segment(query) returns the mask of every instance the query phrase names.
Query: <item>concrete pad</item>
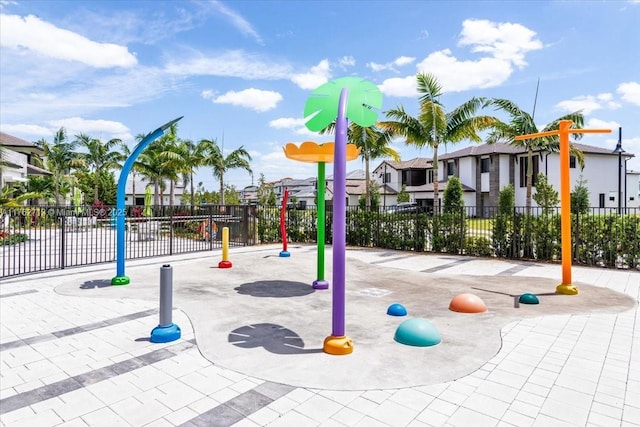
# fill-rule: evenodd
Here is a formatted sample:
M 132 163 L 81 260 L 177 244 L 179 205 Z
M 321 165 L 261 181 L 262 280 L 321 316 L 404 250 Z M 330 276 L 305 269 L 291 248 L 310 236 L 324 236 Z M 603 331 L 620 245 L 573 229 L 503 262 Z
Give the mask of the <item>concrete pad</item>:
M 188 315 L 194 327 L 198 346 L 203 355 L 215 364 L 261 379 L 301 387 L 340 390 L 388 389 L 431 384 L 453 380 L 473 372 L 493 357 L 501 347 L 500 328 L 511 322 L 536 316 L 594 312 L 617 312 L 633 308 L 636 302 L 626 295 L 603 288 L 577 283 L 581 293 L 576 296 L 558 295 L 554 293 L 557 280 L 532 277 L 441 275 L 394 269 L 350 258 L 347 251 L 346 334 L 355 341 L 353 354 L 345 356 L 331 356 L 322 352 L 323 339 L 332 333 L 332 253 L 329 247 L 325 257 L 327 266 L 325 277 L 330 283 L 330 290 L 314 291 L 310 285 L 316 278 L 316 253 L 309 248 L 290 247 L 291 258 L 279 258 L 278 250 L 257 248 L 243 253 L 231 253 L 232 269 L 217 269 L 217 259 L 173 262 L 173 304 Z M 55 290 L 61 294 L 115 298 L 158 300 L 160 268 L 156 265 L 131 267 L 127 271 L 132 283 L 127 286 L 95 286 L 111 279 L 102 272 L 71 276 Z M 434 324 L 442 336 L 442 343 L 431 347 L 411 347 L 394 342 L 393 337 L 398 324 L 411 317 L 424 317 Z M 473 293 L 484 299 L 488 312 L 477 314 L 464 314 L 448 311 L 451 298 L 460 293 Z M 386 316 L 386 308 L 393 303 L 401 303 L 408 309 L 408 317 Z M 521 293 L 534 293 L 539 297 L 540 305 L 524 305 L 516 303 Z M 424 254 L 424 265 L 428 265 L 429 255 Z M 413 257 L 418 264 L 422 257 Z

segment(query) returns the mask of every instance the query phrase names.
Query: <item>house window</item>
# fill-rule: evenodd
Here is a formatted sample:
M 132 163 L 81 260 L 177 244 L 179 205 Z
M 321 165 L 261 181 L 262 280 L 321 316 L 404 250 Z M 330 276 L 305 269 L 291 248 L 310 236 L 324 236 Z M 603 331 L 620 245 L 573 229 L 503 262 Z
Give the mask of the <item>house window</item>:
M 383 183 L 389 183 L 391 180 L 391 173 L 389 172 L 383 174 Z
M 526 168 L 527 168 L 528 161 L 526 156 L 523 156 L 518 159 L 519 164 L 520 178 L 520 187 L 526 187 L 527 172 Z M 532 186 L 535 186 L 538 173 L 539 173 L 539 156 L 535 155 L 532 158 L 533 167 L 532 182 Z
M 434 173 L 432 169 L 429 169 L 427 172 L 427 183 L 433 183 L 434 181 Z
M 481 161 L 481 173 L 488 173 L 490 170 L 490 158 L 482 158 Z
M 600 193 L 599 196 L 599 208 L 604 208 L 605 206 L 605 195 L 604 193 Z
M 576 157 L 572 155 L 569 160 L 570 168 L 576 169 Z
M 455 175 L 455 165 L 453 161 L 449 161 L 448 163 L 447 161 L 447 175 L 450 176 Z

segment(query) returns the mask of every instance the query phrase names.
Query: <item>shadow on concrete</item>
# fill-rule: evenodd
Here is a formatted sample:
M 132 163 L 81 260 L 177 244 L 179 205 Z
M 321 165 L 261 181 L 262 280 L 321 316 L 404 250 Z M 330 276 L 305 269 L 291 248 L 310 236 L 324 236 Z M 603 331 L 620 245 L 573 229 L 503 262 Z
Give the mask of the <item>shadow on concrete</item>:
M 324 351 L 320 348 L 316 349 L 305 349 L 303 340 L 298 334 L 282 326 L 268 323 L 261 323 L 238 328 L 229 333 L 228 342 L 242 348 L 255 348 L 262 347 L 270 353 L 286 355 L 287 354 L 298 354 L 321 353 Z
M 87 281 L 80 285 L 80 289 L 89 289 L 102 288 L 111 286 L 111 280 L 109 279 L 100 279 L 96 280 L 91 280 Z
M 242 284 L 234 289 L 241 295 L 248 295 L 256 297 L 272 297 L 279 298 L 304 296 L 313 293 L 315 291 L 310 284 L 300 282 L 273 280 L 266 280 Z

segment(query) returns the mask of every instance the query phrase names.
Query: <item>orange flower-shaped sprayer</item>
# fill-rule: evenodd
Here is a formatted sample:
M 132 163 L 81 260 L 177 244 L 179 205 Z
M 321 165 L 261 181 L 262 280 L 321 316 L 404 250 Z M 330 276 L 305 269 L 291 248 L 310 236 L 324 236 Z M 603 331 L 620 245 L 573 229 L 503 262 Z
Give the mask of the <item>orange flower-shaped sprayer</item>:
M 329 142 L 321 144 L 309 141 L 305 141 L 299 147 L 293 143 L 288 143 L 283 149 L 286 157 L 293 160 L 311 163 L 332 163 L 334 159 L 334 142 Z M 354 144 L 346 144 L 346 157 L 347 161 L 354 160 L 359 156 L 360 152 L 359 148 Z

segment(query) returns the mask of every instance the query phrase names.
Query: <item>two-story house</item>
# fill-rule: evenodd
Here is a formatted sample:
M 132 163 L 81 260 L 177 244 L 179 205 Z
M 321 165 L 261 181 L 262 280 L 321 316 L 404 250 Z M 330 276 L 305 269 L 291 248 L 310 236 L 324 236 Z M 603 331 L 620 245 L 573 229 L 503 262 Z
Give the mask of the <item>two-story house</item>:
M 29 175 L 50 175 L 50 172 L 37 166 L 37 158 L 42 158 L 43 154 L 43 150 L 31 142 L 0 132 L 0 143 L 3 149 L 3 166 L 0 170 L 0 188 L 18 182 L 26 182 Z
M 526 199 L 527 151 L 511 145 L 498 143 L 472 146 L 440 156 L 440 178 L 446 181 L 450 176 L 458 176 L 463 184 L 475 190 L 473 194 L 466 195 L 465 204 L 479 208 L 497 206 L 499 191 L 506 185 L 510 183 L 514 185 L 516 206 L 525 206 Z M 584 155 L 584 169 L 581 170 L 577 160 L 574 156 L 570 156 L 570 181 L 571 191 L 582 180 L 589 190 L 591 207 L 614 208 L 618 206 L 619 196 L 623 207 L 638 207 L 638 201 L 634 196 L 632 201 L 626 192 L 626 170 L 620 170 L 620 193 L 618 197 L 618 181 L 619 161 L 618 154 L 608 149 L 573 142 L 574 147 L 580 150 Z M 533 186 L 539 173 L 546 174 L 549 183 L 559 192 L 560 178 L 559 153 L 547 152 L 538 150 L 533 152 Z M 624 152 L 622 156 L 622 165 L 627 163 L 623 160 L 633 157 L 633 154 Z M 535 200 L 531 206 L 536 206 Z
M 507 144 L 497 143 L 470 146 L 453 152 L 440 155 L 438 163 L 438 176 L 440 199 L 445 188 L 448 177 L 457 176 L 463 185 L 465 206 L 475 207 L 477 215 L 485 215 L 489 209 L 498 205 L 498 197 L 500 190 L 509 184 L 514 184 L 516 206 L 524 206 L 526 202 L 526 182 L 527 154 L 526 150 Z M 572 144 L 584 153 L 585 167 L 581 170 L 576 158 L 570 157 L 571 191 L 582 178 L 589 190 L 591 207 L 616 208 L 620 196 L 621 206 L 631 208 L 640 207 L 640 201 L 635 191 L 636 184 L 635 172 L 630 173 L 625 169 L 626 161 L 634 155 L 626 152 L 620 156 L 609 149 L 576 143 Z M 421 205 L 433 206 L 433 187 L 434 171 L 429 159 L 418 158 L 409 161 L 396 163 L 386 161 L 374 169 L 374 175 L 380 184 L 387 183 L 398 191 L 404 183 L 411 199 Z M 548 181 L 558 192 L 560 179 L 559 162 L 559 154 L 537 150 L 533 154 L 533 184 L 539 172 L 548 176 Z M 618 172 L 620 171 L 620 193 L 618 196 Z M 536 206 L 535 200 L 531 206 Z M 413 177 L 419 181 L 412 181 Z
M 393 161 L 384 161 L 373 170 L 373 177 L 379 185 L 381 196 L 383 200 L 382 207 L 392 206 L 397 204 L 397 194 L 401 191 L 403 186 L 405 186 L 405 190 L 409 195 L 411 200 L 421 206 L 433 207 L 433 187 L 434 175 L 432 159 L 428 158 L 419 157 L 410 160 L 397 162 Z

